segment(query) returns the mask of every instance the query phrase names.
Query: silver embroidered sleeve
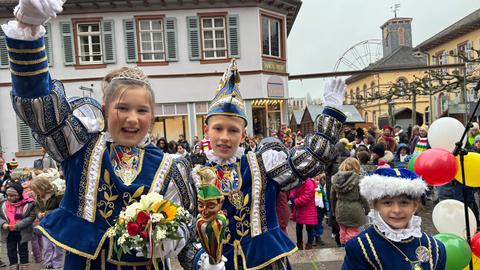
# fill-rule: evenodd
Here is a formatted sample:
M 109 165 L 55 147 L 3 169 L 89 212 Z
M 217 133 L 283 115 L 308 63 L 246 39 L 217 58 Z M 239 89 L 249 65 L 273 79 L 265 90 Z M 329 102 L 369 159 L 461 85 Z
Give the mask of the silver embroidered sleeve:
M 60 162 L 77 151 L 96 134 L 89 132 L 89 131 L 84 121 L 90 116 L 89 120 L 104 122 L 101 110 L 101 105 L 95 100 L 91 98 L 78 98 L 69 102 L 66 97 L 62 83 L 59 81 L 54 81 L 52 90 L 49 95 L 33 98 L 24 98 L 11 95 L 13 106 L 19 118 L 27 124 L 31 128 L 34 139 L 47 150 L 51 157 Z
M 267 172 L 268 177 L 279 183 L 282 190 L 289 190 L 299 185 L 304 180 L 315 176 L 325 170 L 327 165 L 331 162 L 335 155 L 335 145 L 337 142 L 346 117 L 342 112 L 334 108 L 326 107 L 323 112 L 315 119 L 314 126 L 314 133 L 307 135 L 304 139 L 304 145 L 292 147 L 287 153 L 287 159 L 283 162 L 281 162 L 272 169 Z M 267 148 L 279 151 L 286 151 L 285 146 L 277 144 L 268 146 L 261 146 L 261 151 Z M 282 146 L 285 150 L 279 150 Z

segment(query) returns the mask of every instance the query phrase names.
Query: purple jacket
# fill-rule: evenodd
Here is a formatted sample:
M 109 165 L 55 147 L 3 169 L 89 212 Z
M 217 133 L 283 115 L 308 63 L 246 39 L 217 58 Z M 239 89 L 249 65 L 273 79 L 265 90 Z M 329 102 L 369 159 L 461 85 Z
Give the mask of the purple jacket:
M 317 224 L 317 213 L 315 203 L 315 184 L 313 179 L 309 179 L 305 180 L 301 186 L 291 191 L 290 199 L 293 199 L 294 204 L 293 215 L 293 220 L 300 224 L 306 224 L 313 225 Z

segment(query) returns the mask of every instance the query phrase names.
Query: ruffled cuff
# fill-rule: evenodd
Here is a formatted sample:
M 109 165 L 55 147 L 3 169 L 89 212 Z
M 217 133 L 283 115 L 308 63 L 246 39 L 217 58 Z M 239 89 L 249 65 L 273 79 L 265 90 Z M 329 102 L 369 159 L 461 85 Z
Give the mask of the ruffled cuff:
M 34 34 L 32 33 L 32 29 L 29 27 L 25 27 L 23 28 L 19 27 L 19 23 L 16 21 L 11 20 L 6 24 L 1 25 L 2 29 L 6 36 L 12 39 L 31 41 L 37 40 L 45 35 L 46 31 L 44 27 L 42 25 L 38 26 L 38 31 Z

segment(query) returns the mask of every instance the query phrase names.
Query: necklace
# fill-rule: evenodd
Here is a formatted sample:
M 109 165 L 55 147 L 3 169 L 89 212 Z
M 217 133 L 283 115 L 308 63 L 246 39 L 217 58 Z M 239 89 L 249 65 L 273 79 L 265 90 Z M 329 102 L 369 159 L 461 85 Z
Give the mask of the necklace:
M 423 270 L 421 263 L 425 263 L 429 261 L 431 254 L 430 250 L 426 247 L 421 245 L 420 237 L 419 239 L 418 237 L 419 245 L 415 251 L 416 256 L 418 260 L 410 260 L 406 254 L 398 247 L 386 237 L 382 234 L 377 231 L 377 232 L 399 252 L 404 256 L 405 261 L 409 262 L 412 268 L 412 270 Z

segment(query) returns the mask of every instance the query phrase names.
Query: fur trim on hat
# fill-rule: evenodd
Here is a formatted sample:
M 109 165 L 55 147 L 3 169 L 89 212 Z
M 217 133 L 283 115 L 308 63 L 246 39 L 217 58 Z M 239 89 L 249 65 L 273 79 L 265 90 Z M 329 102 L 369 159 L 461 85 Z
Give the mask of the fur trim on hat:
M 360 182 L 360 191 L 361 195 L 367 199 L 368 201 L 372 201 L 386 197 L 394 197 L 400 195 L 406 195 L 411 196 L 415 198 L 419 198 L 424 194 L 427 189 L 427 184 L 420 178 L 412 179 L 407 179 L 399 177 L 394 177 L 384 176 L 376 174 L 371 174 L 373 175 L 365 176 Z

